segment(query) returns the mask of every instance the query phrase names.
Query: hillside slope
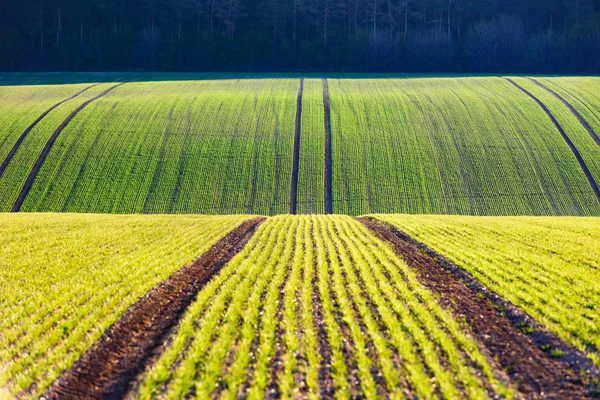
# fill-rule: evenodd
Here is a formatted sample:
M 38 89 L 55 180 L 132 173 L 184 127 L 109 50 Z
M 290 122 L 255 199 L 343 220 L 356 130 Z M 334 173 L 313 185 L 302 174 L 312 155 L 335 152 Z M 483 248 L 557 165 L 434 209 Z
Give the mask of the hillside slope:
M 268 76 L 242 79 L 227 77 L 201 80 L 144 82 L 143 73 L 136 78 L 143 82 L 105 83 L 93 87 L 45 115 L 14 152 L 14 159 L 5 158 L 29 123 L 51 106 L 82 90 L 87 85 L 0 86 L 0 160 L 8 165 L 0 177 L 0 210 L 129 213 L 282 214 L 294 209 L 299 213 L 325 213 L 332 204 L 334 213 L 357 215 L 368 213 L 419 213 L 485 215 L 600 215 L 600 202 L 593 190 L 600 180 L 600 149 L 582 123 L 598 131 L 600 99 L 591 88 L 599 86 L 600 78 L 522 78 L 480 77 L 434 78 L 305 78 L 300 92 L 300 79 Z M 547 85 L 564 97 L 562 101 L 538 84 Z M 90 99 L 94 100 L 72 116 L 74 108 Z M 99 99 L 93 96 L 115 87 Z

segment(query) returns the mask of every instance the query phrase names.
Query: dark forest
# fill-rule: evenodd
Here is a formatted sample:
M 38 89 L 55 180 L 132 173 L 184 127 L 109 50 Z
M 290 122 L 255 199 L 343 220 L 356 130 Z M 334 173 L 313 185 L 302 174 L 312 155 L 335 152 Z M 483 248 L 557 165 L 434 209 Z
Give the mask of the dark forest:
M 600 73 L 600 1 L 596 0 L 19 0 L 1 0 L 0 5 L 0 71 L 268 71 L 509 73 L 567 73 L 590 74 Z

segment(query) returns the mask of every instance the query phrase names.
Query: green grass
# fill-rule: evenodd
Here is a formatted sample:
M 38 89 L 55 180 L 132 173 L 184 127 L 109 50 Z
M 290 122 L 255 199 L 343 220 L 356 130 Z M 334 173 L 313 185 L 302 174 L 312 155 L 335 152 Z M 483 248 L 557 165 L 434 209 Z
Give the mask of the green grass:
M 376 215 L 379 219 L 389 222 L 419 241 L 445 256 L 470 273 L 486 286 L 514 304 L 568 343 L 585 353 L 596 365 L 600 365 L 600 218 L 484 217 L 386 215 Z
M 43 392 L 65 369 L 70 367 L 138 298 L 174 272 L 206 251 L 223 236 L 249 217 L 243 216 L 127 216 L 60 214 L 0 214 L 0 338 L 0 397 L 14 395 L 27 390 L 25 397 L 35 397 Z
M 388 213 L 392 212 L 415 213 L 489 215 L 599 215 L 600 208 L 586 179 L 571 151 L 542 109 L 526 96 L 503 79 L 491 78 L 452 78 L 368 80 L 329 80 L 332 106 L 334 205 L 336 212 L 355 215 L 371 212 Z
M 420 285 L 411 269 L 386 245 L 371 235 L 363 225 L 347 216 L 281 216 L 268 219 L 248 244 L 199 294 L 196 301 L 188 310 L 173 340 L 145 378 L 138 394 L 142 399 L 160 395 L 165 398 L 198 397 L 236 398 L 240 395 L 262 399 L 266 390 L 276 390 L 283 398 L 300 395 L 316 399 L 321 392 L 320 367 L 323 362 L 332 365 L 325 377 L 332 380 L 336 398 L 364 397 L 375 398 L 383 393 L 392 398 L 412 397 L 485 398 L 495 392 L 509 398 L 512 392 L 501 384 L 475 343 L 448 312 L 442 309 L 430 292 Z

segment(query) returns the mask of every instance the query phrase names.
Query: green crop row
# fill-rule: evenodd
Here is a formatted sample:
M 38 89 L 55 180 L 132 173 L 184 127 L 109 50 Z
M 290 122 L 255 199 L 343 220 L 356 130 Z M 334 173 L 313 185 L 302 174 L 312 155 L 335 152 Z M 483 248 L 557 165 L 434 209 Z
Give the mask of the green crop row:
M 304 79 L 303 109 L 301 131 L 298 188 L 298 206 L 297 213 L 302 214 L 318 214 L 324 212 L 324 177 L 325 155 L 325 140 L 323 94 L 323 89 L 321 81 L 317 79 Z
M 295 107 L 298 80 L 285 80 L 247 80 L 129 83 L 87 107 L 65 130 L 56 142 L 55 149 L 49 156 L 23 206 L 24 211 L 58 211 L 128 213 L 255 213 L 272 214 L 288 212 L 294 135 Z
M 371 235 L 363 225 L 347 216 L 280 216 L 271 218 L 264 223 L 246 246 L 199 294 L 195 303 L 189 308 L 172 341 L 144 379 L 136 396 L 143 398 L 160 397 L 237 398 L 241 396 L 257 400 L 273 392 L 284 398 L 299 397 L 318 398 L 324 390 L 336 398 L 367 397 L 413 398 L 487 398 L 497 394 L 510 398 L 513 392 L 501 384 L 478 347 L 452 316 L 439 305 L 433 295 L 419 284 L 413 271 L 386 245 Z
M 538 105 L 505 80 L 498 78 L 438 78 L 434 79 L 329 79 L 332 108 L 334 207 L 336 212 L 356 215 L 371 212 L 382 212 L 490 215 L 599 215 L 600 207 L 574 156 L 548 117 Z
M 69 367 L 140 297 L 171 274 L 206 251 L 223 236 L 249 217 L 243 216 L 127 216 L 58 214 L 0 214 L 0 344 L 0 397 L 20 394 L 26 397 L 35 397 L 45 390 L 65 369 Z
M 587 354 L 596 365 L 600 365 L 600 218 L 588 218 L 482 217 L 386 215 L 377 215 L 377 218 L 391 223 L 414 238 L 442 254 L 470 273 L 487 287 L 507 299 L 564 340 Z

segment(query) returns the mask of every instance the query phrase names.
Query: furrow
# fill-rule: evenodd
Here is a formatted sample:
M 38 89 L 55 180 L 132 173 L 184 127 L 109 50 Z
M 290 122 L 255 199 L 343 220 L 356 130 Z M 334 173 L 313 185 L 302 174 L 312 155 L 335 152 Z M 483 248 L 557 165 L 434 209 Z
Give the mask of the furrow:
M 298 189 L 298 179 L 299 171 L 300 149 L 301 131 L 302 113 L 302 98 L 304 87 L 304 78 L 300 79 L 297 97 L 296 109 L 295 132 L 293 154 L 293 161 L 291 178 L 290 199 L 290 214 L 297 214 Z

